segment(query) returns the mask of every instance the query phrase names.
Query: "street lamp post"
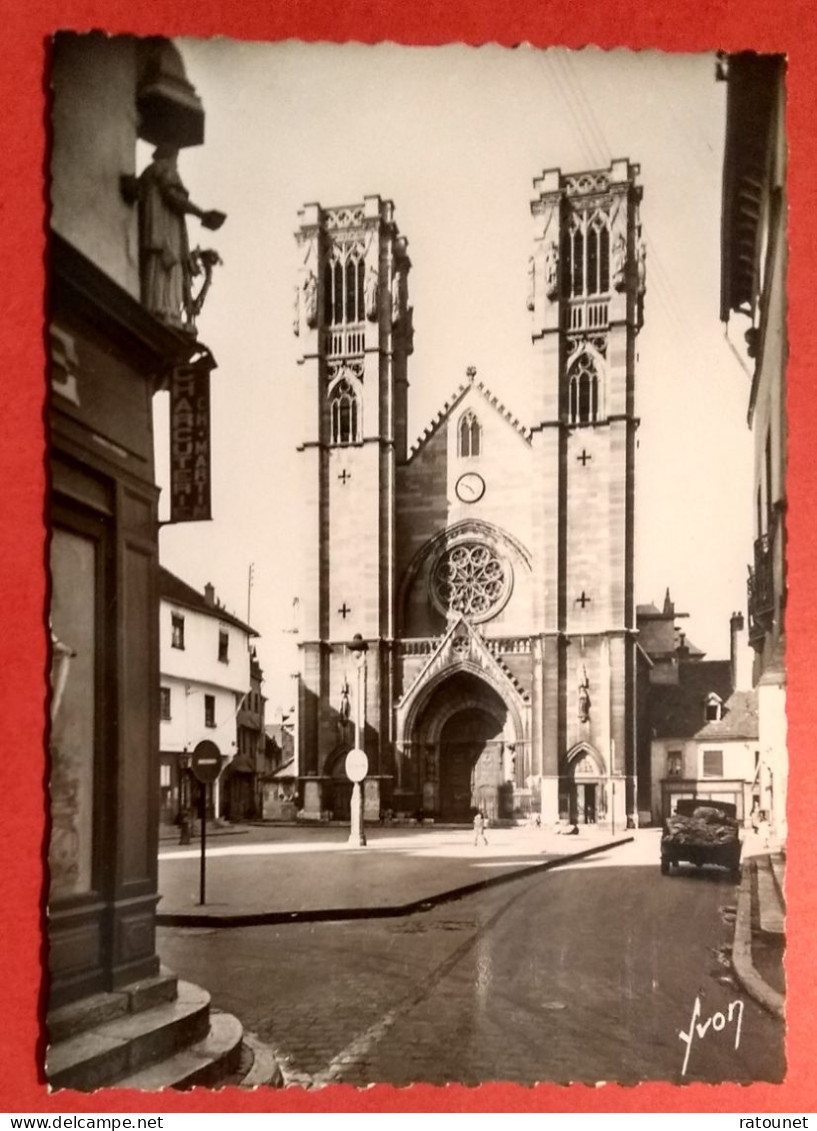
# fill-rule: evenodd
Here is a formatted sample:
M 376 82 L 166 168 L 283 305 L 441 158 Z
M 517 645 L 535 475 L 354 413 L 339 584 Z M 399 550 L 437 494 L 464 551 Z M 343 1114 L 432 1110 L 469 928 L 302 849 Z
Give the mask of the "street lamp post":
M 348 843 L 351 847 L 362 847 L 366 845 L 362 783 L 365 778 L 368 767 L 365 751 L 365 687 L 367 642 L 357 633 L 348 647 L 353 656 L 356 668 L 355 727 L 355 749 L 347 755 L 346 772 L 353 785 L 350 808 L 350 833 Z

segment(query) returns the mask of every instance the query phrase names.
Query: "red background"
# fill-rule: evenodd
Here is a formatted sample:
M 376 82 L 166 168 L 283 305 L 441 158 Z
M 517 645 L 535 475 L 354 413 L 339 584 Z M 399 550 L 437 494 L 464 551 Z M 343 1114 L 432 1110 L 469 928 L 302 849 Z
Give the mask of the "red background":
M 808 676 L 815 612 L 809 598 L 817 548 L 812 501 L 817 467 L 808 445 L 817 417 L 817 398 L 811 390 L 815 355 L 815 195 L 817 99 L 817 11 L 809 0 L 651 0 L 566 0 L 556 3 L 438 0 L 412 5 L 403 0 L 284 0 L 275 5 L 219 0 L 10 0 L 3 13 L 3 61 L 0 70 L 0 263 L 2 267 L 0 454 L 1 493 L 0 576 L 3 610 L 0 632 L 3 784 L 0 794 L 0 900 L 0 1107 L 7 1112 L 222 1111 L 658 1111 L 791 1112 L 816 1110 L 817 1089 L 811 1055 L 817 1036 L 817 1005 L 811 932 L 817 924 L 817 885 L 810 883 L 812 815 L 817 813 L 816 775 L 810 770 L 809 713 L 817 704 Z M 344 1085 L 317 1091 L 145 1094 L 109 1090 L 90 1097 L 68 1091 L 51 1098 L 41 1077 L 42 933 L 41 911 L 45 803 L 43 746 L 46 654 L 43 502 L 45 477 L 43 310 L 45 237 L 45 69 L 47 37 L 58 28 L 82 30 L 101 27 L 112 32 L 225 35 L 249 39 L 391 40 L 402 43 L 483 42 L 650 47 L 672 50 L 753 49 L 787 53 L 789 60 L 790 229 L 789 320 L 789 623 L 790 829 L 788 867 L 788 1073 L 784 1085 L 722 1086 L 644 1084 L 637 1088 L 486 1085 L 478 1089 L 416 1087 L 401 1091 L 384 1086 L 360 1092 Z

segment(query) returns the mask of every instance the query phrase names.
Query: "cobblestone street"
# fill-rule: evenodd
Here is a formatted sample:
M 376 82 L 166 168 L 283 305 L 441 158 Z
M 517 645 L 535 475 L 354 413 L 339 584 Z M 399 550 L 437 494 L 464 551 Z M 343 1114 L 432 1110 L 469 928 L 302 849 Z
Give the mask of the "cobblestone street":
M 708 870 L 662 878 L 657 867 L 657 838 L 645 831 L 635 843 L 418 914 L 394 919 L 245 928 L 229 930 L 167 928 L 160 931 L 161 956 L 181 975 L 209 987 L 216 1006 L 238 1014 L 248 1028 L 277 1050 L 288 1081 L 314 1087 L 333 1082 L 372 1083 L 532 1081 L 780 1080 L 784 1074 L 783 1027 L 738 990 L 730 976 L 727 955 L 736 890 L 725 874 Z M 681 1076 L 686 1046 L 678 1034 L 688 1030 L 697 995 L 701 1003 L 701 1022 L 739 1000 L 744 1003 L 737 1049 L 735 1024 L 707 1028 L 692 1041 L 686 1075 Z

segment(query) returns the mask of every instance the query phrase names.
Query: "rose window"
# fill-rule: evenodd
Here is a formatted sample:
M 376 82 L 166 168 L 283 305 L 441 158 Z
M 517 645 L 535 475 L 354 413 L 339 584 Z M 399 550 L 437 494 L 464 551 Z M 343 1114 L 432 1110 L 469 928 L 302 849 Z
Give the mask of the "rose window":
M 431 580 L 431 592 L 435 603 L 444 613 L 455 612 L 474 620 L 487 619 L 507 597 L 510 585 L 510 569 L 489 546 L 479 543 L 461 543 L 450 548 L 439 558 L 433 570 Z

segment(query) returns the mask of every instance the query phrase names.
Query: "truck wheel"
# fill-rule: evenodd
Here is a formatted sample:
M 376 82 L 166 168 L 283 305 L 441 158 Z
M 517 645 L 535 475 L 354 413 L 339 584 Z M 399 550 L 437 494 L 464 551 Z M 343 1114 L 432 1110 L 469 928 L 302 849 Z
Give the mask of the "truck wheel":
M 661 875 L 670 875 L 671 866 L 668 859 L 662 856 L 660 865 Z
M 736 883 L 740 883 L 742 876 L 741 868 L 739 865 L 734 867 L 730 871 L 730 876 L 732 880 Z

